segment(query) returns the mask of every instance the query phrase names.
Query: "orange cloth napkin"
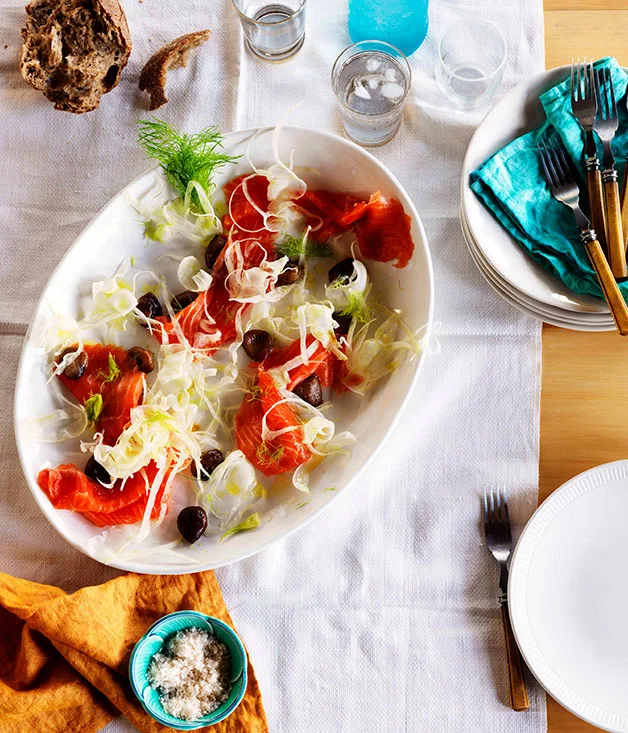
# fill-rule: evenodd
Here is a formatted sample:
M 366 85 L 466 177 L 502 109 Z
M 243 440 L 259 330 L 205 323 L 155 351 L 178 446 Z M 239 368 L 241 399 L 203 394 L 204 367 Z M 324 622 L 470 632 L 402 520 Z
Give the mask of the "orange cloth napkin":
M 122 712 L 139 730 L 154 733 L 170 730 L 147 715 L 135 697 L 128 680 L 128 663 L 133 647 L 151 624 L 166 614 L 183 609 L 198 610 L 233 625 L 214 574 L 208 572 L 175 576 L 124 575 L 99 586 L 88 587 L 69 595 L 57 587 L 42 585 L 0 573 L 0 733 L 57 733 L 97 731 Z M 249 661 L 247 690 L 241 705 L 223 722 L 205 729 L 217 733 L 267 733 L 268 729 L 257 680 Z

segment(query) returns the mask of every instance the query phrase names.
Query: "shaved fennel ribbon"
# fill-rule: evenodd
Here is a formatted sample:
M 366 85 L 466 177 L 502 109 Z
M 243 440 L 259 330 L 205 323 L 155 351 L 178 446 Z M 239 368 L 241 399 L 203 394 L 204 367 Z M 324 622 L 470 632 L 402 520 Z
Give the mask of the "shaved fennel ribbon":
M 132 204 L 142 219 L 146 238 L 158 243 L 165 244 L 177 233 L 188 241 L 200 243 L 207 241 L 213 235 L 222 232 L 222 225 L 210 197 L 199 182 L 193 180 L 188 183 L 184 199 L 177 198 L 151 208 L 144 205 L 135 199 Z M 200 212 L 191 209 L 193 191 L 197 193 L 201 208 Z M 154 194 L 155 198 L 160 194 L 162 190 L 155 190 Z

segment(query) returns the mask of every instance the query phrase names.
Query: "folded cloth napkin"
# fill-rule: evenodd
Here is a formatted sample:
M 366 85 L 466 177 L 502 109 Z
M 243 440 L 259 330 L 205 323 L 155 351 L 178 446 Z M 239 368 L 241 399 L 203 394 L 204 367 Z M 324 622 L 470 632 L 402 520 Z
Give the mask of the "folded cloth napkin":
M 602 297 L 602 293 L 581 242 L 572 211 L 552 197 L 540 166 L 537 145 L 560 137 L 581 176 L 581 204 L 584 210 L 588 209 L 585 183 L 584 158 L 585 134 L 571 111 L 569 78 L 540 95 L 540 100 L 546 114 L 546 120 L 542 125 L 510 143 L 486 161 L 471 174 L 471 188 L 495 217 L 523 247 L 537 263 L 561 280 L 574 292 Z M 626 93 L 628 77 L 615 59 L 605 58 L 595 63 L 596 68 L 607 67 L 610 72 L 618 105 L 619 128 L 612 145 L 621 181 L 628 150 L 628 111 L 626 107 Z M 621 283 L 620 288 L 628 297 L 628 283 Z
M 156 620 L 169 613 L 184 609 L 197 610 L 232 624 L 214 573 L 208 572 L 176 576 L 124 575 L 99 586 L 88 587 L 69 595 L 57 587 L 42 585 L 0 573 L 0 733 L 57 733 L 97 731 L 122 712 L 139 730 L 153 732 L 172 730 L 159 724 L 146 714 L 132 692 L 127 675 L 128 662 L 135 643 Z M 257 680 L 249 662 L 247 691 L 241 704 L 231 716 L 210 729 L 217 733 L 267 733 L 268 729 Z

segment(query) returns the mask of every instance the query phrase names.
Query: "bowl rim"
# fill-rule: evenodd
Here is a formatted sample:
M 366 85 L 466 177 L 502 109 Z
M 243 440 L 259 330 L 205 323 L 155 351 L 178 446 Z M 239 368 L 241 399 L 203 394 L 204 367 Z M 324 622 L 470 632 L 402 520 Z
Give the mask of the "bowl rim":
M 201 618 L 211 624 L 220 626 L 234 641 L 240 655 L 242 663 L 242 674 L 237 683 L 241 689 L 234 701 L 223 712 L 220 705 L 215 711 L 195 721 L 186 721 L 182 719 L 178 730 L 192 730 L 216 724 L 228 717 L 236 710 L 245 696 L 248 685 L 248 657 L 243 643 L 236 631 L 228 624 L 219 618 L 191 609 L 183 609 L 165 615 L 158 619 L 147 629 L 134 646 L 129 659 L 128 668 L 129 683 L 135 696 L 147 714 L 156 721 L 171 728 L 177 725 L 169 718 L 159 717 L 147 707 L 138 689 L 133 671 L 134 661 L 143 643 L 163 624 L 173 618 L 181 616 L 195 616 Z M 210 716 L 216 716 L 209 721 L 205 719 Z
M 45 287 L 35 309 L 22 344 L 15 383 L 13 406 L 13 427 L 20 464 L 27 484 L 39 508 L 49 522 L 62 538 L 78 551 L 107 566 L 128 572 L 147 574 L 164 574 L 163 570 L 141 561 L 128 560 L 120 562 L 113 558 L 107 562 L 91 553 L 88 547 L 66 533 L 58 515 L 60 511 L 54 508 L 27 468 L 27 456 L 20 435 L 18 420 L 18 393 L 26 368 L 25 352 L 31 340 L 37 317 L 45 298 Z M 378 446 L 351 477 L 341 491 L 334 492 L 328 501 L 295 526 L 287 529 L 275 537 L 271 537 L 252 549 L 243 551 L 228 561 L 216 563 L 210 560 L 193 565 L 180 566 L 167 569 L 166 575 L 178 575 L 211 570 L 238 562 L 253 556 L 302 529 L 325 511 L 352 487 L 356 485 L 390 437 L 406 408 L 414 391 L 427 356 L 427 349 L 418 355 L 412 376 L 400 405 Z M 420 252 L 428 287 L 425 332 L 428 336 L 432 331 L 434 315 L 434 279 L 432 259 L 425 228 L 412 199 L 393 172 L 372 153 L 350 140 L 331 132 L 304 127 L 283 125 L 282 130 L 326 138 L 358 153 L 382 172 L 404 197 L 404 208 L 416 226 L 420 237 Z M 96 223 L 99 218 L 110 205 L 148 174 L 159 169 L 159 165 L 154 165 L 144 171 L 109 198 L 74 239 L 48 278 L 46 286 L 71 255 L 76 245 Z M 229 147 L 230 139 L 240 140 L 274 130 L 275 126 L 249 127 L 242 130 L 232 130 L 225 134 L 225 150 Z

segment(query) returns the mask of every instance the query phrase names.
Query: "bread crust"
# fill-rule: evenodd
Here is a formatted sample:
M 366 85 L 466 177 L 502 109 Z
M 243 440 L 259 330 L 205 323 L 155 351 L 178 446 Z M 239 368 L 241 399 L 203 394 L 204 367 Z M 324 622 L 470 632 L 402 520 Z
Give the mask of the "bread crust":
M 95 0 L 109 17 L 112 24 L 119 29 L 125 44 L 128 48 L 129 57 L 132 49 L 132 43 L 131 36 L 126 17 L 123 8 L 118 0 Z
M 126 65 L 132 49 L 131 37 L 125 14 L 118 0 L 33 0 L 26 8 L 27 21 L 22 33 L 23 42 L 20 54 L 20 71 L 26 82 L 43 93 L 58 109 L 80 114 L 97 108 L 102 95 L 117 86 L 122 71 Z
M 140 76 L 139 85 L 140 91 L 146 91 L 150 96 L 150 110 L 157 109 L 168 101 L 165 92 L 168 69 L 184 66 L 185 68 L 190 51 L 209 40 L 210 30 L 206 29 L 178 37 L 161 48 L 150 58 L 144 66 Z

